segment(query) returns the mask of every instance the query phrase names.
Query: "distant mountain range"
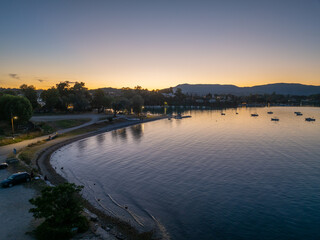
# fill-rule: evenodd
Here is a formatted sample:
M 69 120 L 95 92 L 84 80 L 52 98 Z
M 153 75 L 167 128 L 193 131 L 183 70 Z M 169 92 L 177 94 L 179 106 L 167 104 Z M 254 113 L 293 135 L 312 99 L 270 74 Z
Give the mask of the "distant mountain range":
M 205 95 L 209 93 L 214 94 L 231 94 L 239 96 L 243 95 L 258 94 L 271 94 L 273 93 L 285 95 L 298 95 L 303 96 L 301 95 L 308 96 L 314 94 L 320 94 L 320 86 L 308 85 L 299 84 L 283 83 L 277 83 L 275 84 L 259 85 L 251 87 L 238 87 L 234 85 L 207 84 L 180 84 L 173 88 L 175 90 L 179 87 L 183 93 L 195 94 L 200 96 Z

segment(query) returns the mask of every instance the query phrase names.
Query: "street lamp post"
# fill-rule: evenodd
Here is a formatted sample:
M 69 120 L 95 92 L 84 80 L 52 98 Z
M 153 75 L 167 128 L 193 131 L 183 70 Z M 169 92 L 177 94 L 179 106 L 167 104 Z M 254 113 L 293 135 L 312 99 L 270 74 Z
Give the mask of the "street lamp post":
M 14 140 L 14 119 L 18 119 L 18 117 L 17 116 L 13 116 L 11 112 L 11 116 L 12 130 L 12 137 Z

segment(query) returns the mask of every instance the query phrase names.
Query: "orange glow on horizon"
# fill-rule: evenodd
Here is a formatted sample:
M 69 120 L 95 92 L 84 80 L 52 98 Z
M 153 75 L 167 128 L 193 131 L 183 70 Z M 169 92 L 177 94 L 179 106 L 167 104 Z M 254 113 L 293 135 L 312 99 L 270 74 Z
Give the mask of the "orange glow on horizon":
M 129 84 L 123 80 L 124 84 L 110 83 L 110 85 L 107 81 L 103 82 L 87 81 L 85 79 L 71 80 L 66 80 L 64 79 L 60 81 L 54 80 L 48 80 L 44 82 L 40 83 L 35 80 L 23 80 L 15 81 L 11 80 L 3 81 L 0 80 L 0 87 L 5 88 L 19 88 L 22 84 L 33 85 L 37 89 L 48 89 L 52 87 L 55 87 L 58 83 L 66 81 L 75 82 L 84 82 L 86 87 L 89 89 L 108 88 L 108 87 L 120 89 L 124 87 L 134 88 L 136 86 L 140 86 L 144 89 L 152 90 L 163 89 L 167 88 L 174 87 L 180 84 L 211 84 L 230 85 L 234 85 L 240 87 L 249 87 L 261 85 L 280 83 L 292 83 L 299 84 L 320 86 L 320 80 L 313 80 L 301 82 L 297 80 L 295 81 L 287 81 L 281 77 L 277 79 L 268 81 L 243 81 L 235 83 L 229 82 L 221 82 L 205 81 L 201 82 L 189 81 L 183 81 L 175 83 L 171 85 L 157 84 L 155 83 L 154 85 L 149 83 L 147 84 L 138 83 L 136 84 Z

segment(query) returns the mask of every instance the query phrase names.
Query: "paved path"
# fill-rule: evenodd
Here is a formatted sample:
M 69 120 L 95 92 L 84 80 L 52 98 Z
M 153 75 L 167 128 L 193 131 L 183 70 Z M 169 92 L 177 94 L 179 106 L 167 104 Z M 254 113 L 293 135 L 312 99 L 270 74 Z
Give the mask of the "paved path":
M 99 118 L 104 116 L 105 115 L 95 114 L 79 114 L 75 115 L 68 115 L 46 116 L 35 116 L 31 118 L 31 121 L 37 122 L 44 121 L 53 121 L 69 119 L 91 118 L 91 121 L 85 123 L 81 125 L 66 129 L 64 129 L 57 131 L 59 135 L 60 134 L 66 133 L 74 130 L 77 129 L 91 125 L 95 123 L 100 122 Z M 0 162 L 4 162 L 4 161 L 8 155 L 8 154 L 12 153 L 14 148 L 18 151 L 23 148 L 32 143 L 37 143 L 35 142 L 40 141 L 48 138 L 50 134 L 48 135 L 47 135 L 28 140 L 26 140 L 21 142 L 0 147 Z

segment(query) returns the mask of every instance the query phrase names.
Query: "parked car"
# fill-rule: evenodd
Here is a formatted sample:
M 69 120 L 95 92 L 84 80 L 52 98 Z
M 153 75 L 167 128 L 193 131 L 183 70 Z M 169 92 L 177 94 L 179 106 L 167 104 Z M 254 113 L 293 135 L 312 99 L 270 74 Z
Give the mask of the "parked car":
M 8 164 L 12 164 L 17 163 L 20 161 L 18 159 L 14 158 L 10 158 L 6 160 L 7 165 Z
M 26 172 L 19 172 L 12 175 L 6 179 L 1 182 L 1 186 L 4 187 L 12 187 L 14 185 L 25 182 L 29 182 L 31 179 L 31 175 Z
M 0 163 L 0 169 L 4 169 L 8 167 L 8 164 L 6 163 Z

